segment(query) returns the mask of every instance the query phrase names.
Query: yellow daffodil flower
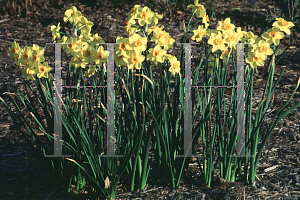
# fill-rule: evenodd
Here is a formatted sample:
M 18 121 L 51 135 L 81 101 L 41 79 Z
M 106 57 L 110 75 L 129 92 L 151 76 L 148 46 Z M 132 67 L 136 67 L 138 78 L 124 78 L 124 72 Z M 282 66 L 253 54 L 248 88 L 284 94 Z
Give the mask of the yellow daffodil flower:
M 228 31 L 224 33 L 224 41 L 230 49 L 231 48 L 232 48 L 236 46 L 236 43 L 238 43 L 240 39 L 239 34 L 237 33 L 233 30 L 234 31 L 230 30 L 232 31 Z
M 116 49 L 116 54 L 119 56 L 123 55 L 125 56 L 127 55 L 129 50 L 128 48 L 129 44 L 129 40 L 128 38 L 124 39 L 123 37 L 117 37 L 116 42 L 117 43 L 121 43 L 117 45 L 114 46 L 118 47 Z
M 102 65 L 102 63 L 106 63 L 107 61 L 107 57 L 109 54 L 109 52 L 105 50 L 104 50 L 103 46 L 99 46 L 97 50 L 95 56 L 94 54 L 95 58 L 96 58 L 94 62 L 98 65 Z
M 202 23 L 205 24 L 205 29 L 207 29 L 209 25 L 208 21 L 209 23 L 209 18 L 207 14 L 202 20 Z
M 166 44 L 161 45 L 164 47 L 165 50 L 171 49 L 169 48 L 173 49 L 173 45 L 175 42 L 175 40 L 169 35 L 168 35 L 164 38 L 166 38 Z
M 227 59 L 227 58 L 231 52 L 232 50 L 232 48 L 230 49 L 227 48 L 227 49 L 223 51 L 220 57 L 220 59 L 224 59 L 222 60 L 226 59 Z
M 276 18 L 277 21 L 274 22 L 272 26 L 276 27 L 280 29 L 280 31 L 282 31 L 289 35 L 290 35 L 291 31 L 290 30 L 291 27 L 295 26 L 293 22 L 288 22 L 282 18 Z
M 34 50 L 33 52 L 32 50 L 31 61 L 39 63 L 44 61 L 45 60 L 44 57 L 44 52 L 42 51 L 38 51 Z
M 88 63 L 85 61 L 85 57 L 75 56 L 73 57 L 72 57 L 70 62 L 70 66 L 74 66 L 76 69 L 80 67 L 83 68 L 85 68 Z
M 49 65 L 48 67 L 48 62 L 44 62 L 43 64 L 39 63 L 38 62 L 38 66 L 36 70 L 36 74 L 38 78 L 39 78 L 43 77 L 48 78 L 48 74 L 52 69 Z
M 159 27 L 155 25 L 155 26 L 150 27 L 147 32 L 148 35 L 152 33 L 150 32 L 154 32 L 163 31 L 161 30 L 165 27 L 163 26 Z
M 180 63 L 181 62 L 177 61 L 177 58 L 173 56 L 169 55 L 168 58 L 170 62 L 171 66 L 169 69 L 169 70 L 172 74 L 173 75 L 177 74 L 175 73 L 180 73 Z
M 143 10 L 139 9 L 139 14 L 137 16 L 138 22 L 140 26 L 144 26 L 146 24 L 151 24 L 152 22 L 153 16 L 154 18 L 154 13 L 146 6 L 142 9 Z
M 66 10 L 65 14 L 64 15 L 64 19 L 63 17 L 64 22 L 65 22 L 69 21 L 72 25 L 73 21 L 73 17 L 74 15 L 74 19 L 75 25 L 76 25 L 80 19 L 82 15 L 80 11 L 79 12 L 75 6 L 72 6 L 70 9 Z
M 155 42 L 156 45 L 162 45 L 160 46 L 167 44 L 166 37 L 168 35 L 167 32 L 163 31 L 156 31 L 158 32 L 153 32 L 153 38 L 152 36 L 151 41 Z
M 147 44 L 147 38 L 145 37 L 140 36 L 142 35 L 136 34 L 132 36 L 130 36 L 128 42 L 129 40 L 129 44 L 127 45 L 127 49 L 129 50 L 133 50 L 137 51 L 137 54 L 141 54 L 141 52 L 146 50 Z
M 99 46 L 99 43 L 105 43 L 102 38 L 103 37 L 98 36 L 98 33 L 94 34 L 94 36 L 88 38 L 91 39 L 88 41 L 92 44 L 93 48 L 95 45 L 98 46 Z
M 89 69 L 88 70 L 84 75 L 84 76 L 89 77 L 90 77 L 95 74 L 96 70 L 96 66 L 93 66 L 89 65 Z
M 114 55 L 114 59 L 116 66 L 120 67 L 121 66 L 126 66 L 127 64 L 124 60 L 123 58 L 125 57 L 123 55 L 119 56 L 116 54 L 116 46 L 115 48 Z
M 32 52 L 31 48 L 30 48 L 26 46 L 25 47 L 25 48 L 21 50 L 20 49 L 19 55 L 20 59 L 19 57 L 17 64 L 18 66 L 20 62 L 21 63 L 25 64 L 27 60 L 28 61 L 31 61 L 31 59 L 30 59 L 32 55 L 33 52 Z
M 218 50 L 222 50 L 220 51 L 226 50 L 226 48 L 224 42 L 222 38 L 222 34 L 220 33 L 217 34 L 217 35 L 214 33 L 212 33 L 210 39 L 209 38 L 208 43 L 212 45 L 213 46 L 212 51 L 212 52 L 216 52 Z
M 232 23 L 231 25 L 231 21 L 230 18 L 226 18 L 224 21 L 220 21 L 219 23 L 219 27 L 218 25 L 217 30 L 221 30 L 223 33 L 228 31 L 236 29 L 235 28 L 235 27 Z
M 137 28 L 133 27 L 132 27 L 129 25 L 126 26 L 126 31 L 128 34 L 128 36 L 132 36 L 132 35 L 136 34 L 137 30 Z
M 82 16 L 78 22 L 78 26 L 82 32 L 89 33 L 91 32 L 91 27 L 94 25 L 93 22 L 92 22 L 88 20 L 87 19 L 86 17 Z M 82 27 L 84 28 L 81 28 Z
M 157 62 L 162 63 L 164 62 L 164 56 L 165 56 L 167 51 L 163 49 L 160 48 L 162 47 L 158 45 L 154 47 L 149 49 L 149 53 L 147 59 L 148 60 L 152 61 L 156 66 L 157 64 Z
M 273 43 L 277 46 L 279 45 L 280 39 L 282 39 L 284 36 L 285 35 L 281 32 L 280 32 L 279 28 L 275 27 L 274 27 L 271 29 L 267 30 L 267 32 L 263 34 L 262 33 L 262 38 L 264 38 L 268 43 L 273 44 Z
M 203 36 L 206 36 L 206 30 L 207 29 L 203 28 L 203 25 L 199 25 L 198 28 L 199 29 L 193 30 L 193 32 L 194 34 L 191 39 L 193 40 L 197 40 L 195 41 L 200 42 L 202 40 Z
M 19 55 L 20 49 L 19 45 L 14 41 L 13 43 L 12 41 L 11 47 L 9 49 L 10 56 L 15 59 L 17 59 Z
M 158 24 L 158 20 L 162 19 L 163 17 L 163 16 L 157 13 L 154 13 L 153 20 L 153 22 L 156 26 Z
M 247 33 L 246 31 L 242 31 L 241 28 L 242 27 L 238 27 L 236 31 L 239 35 L 239 39 L 240 38 L 244 37 Z
M 195 13 L 197 18 L 202 17 L 200 18 L 205 18 L 206 16 L 206 11 L 205 7 L 201 4 L 198 3 L 199 0 L 194 0 L 194 5 L 192 4 L 188 5 L 187 8 L 192 8 L 192 12 L 193 14 L 196 9 L 196 13 Z
M 85 57 L 85 61 L 88 63 L 96 62 L 94 61 L 96 60 L 94 55 L 97 53 L 94 47 L 90 45 L 85 45 L 87 46 L 83 46 L 81 50 L 75 53 L 75 55 L 78 55 L 78 57 L 82 57 L 83 55 Z M 77 54 L 80 52 L 80 55 Z
M 214 29 L 210 29 L 212 30 L 206 31 L 206 34 L 211 37 L 212 32 L 213 33 L 217 35 L 220 33 L 221 33 L 221 32 Z
M 123 58 L 126 63 L 128 67 L 128 69 L 133 69 L 135 68 L 139 70 L 140 68 L 141 70 L 141 63 L 145 60 L 145 56 L 141 55 L 136 51 L 132 51 L 134 52 L 129 56 L 131 57 L 125 57 Z
M 128 13 L 125 14 L 128 16 L 128 20 L 135 16 L 138 12 L 138 10 L 139 10 L 141 6 L 140 5 L 136 5 L 132 8 L 131 9 Z
M 33 45 L 34 46 L 30 47 L 32 51 L 42 52 L 44 54 L 45 49 L 41 47 L 40 48 L 37 44 L 33 44 Z
M 270 44 L 264 40 L 260 40 L 259 42 L 254 44 L 253 47 L 253 52 L 256 51 L 257 51 L 257 53 L 261 56 L 263 60 L 267 59 L 268 54 L 269 55 L 272 55 L 273 54 L 273 50 L 270 48 Z
M 57 42 L 58 43 L 67 43 L 65 42 L 69 39 L 68 38 L 67 36 L 63 36 L 60 41 L 59 39 Z M 63 46 L 62 44 L 62 49 L 65 50 L 66 46 Z
M 76 52 L 79 47 L 80 49 L 80 45 L 78 44 L 79 40 L 78 42 L 77 38 L 72 37 L 70 38 L 65 42 L 68 44 L 64 44 L 62 45 L 66 50 L 66 52 L 71 54 L 72 55 Z
M 248 57 L 246 58 L 246 62 L 249 63 L 252 68 L 254 68 L 258 66 L 264 66 L 264 61 L 261 57 L 257 52 L 248 52 Z
M 35 74 L 35 70 L 30 68 L 26 68 L 28 69 L 23 69 L 22 72 L 23 75 L 25 75 L 25 78 L 28 80 L 35 80 L 34 76 Z
M 53 42 L 56 38 L 60 39 L 61 35 L 60 37 L 60 33 L 57 32 L 59 31 L 61 27 L 60 28 L 60 23 L 58 23 L 58 26 L 52 25 L 51 28 L 52 36 L 52 40 Z
M 249 41 L 247 42 L 249 43 L 253 43 L 248 45 L 249 47 L 253 47 L 253 45 L 255 42 L 256 41 L 260 39 L 257 35 L 255 35 L 251 32 L 246 32 L 246 33 L 243 38 Z

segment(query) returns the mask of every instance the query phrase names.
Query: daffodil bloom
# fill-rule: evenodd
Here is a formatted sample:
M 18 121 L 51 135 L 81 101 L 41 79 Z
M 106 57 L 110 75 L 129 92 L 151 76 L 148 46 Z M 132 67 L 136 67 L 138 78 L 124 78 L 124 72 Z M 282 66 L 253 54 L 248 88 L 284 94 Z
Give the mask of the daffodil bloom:
M 137 51 L 133 51 L 133 53 L 129 56 L 131 57 L 125 57 L 123 58 L 126 63 L 128 67 L 128 69 L 133 69 L 135 68 L 139 70 L 140 68 L 141 70 L 141 64 L 145 59 L 145 57 L 144 56 L 139 54 Z
M 220 57 L 220 58 L 224 60 L 225 59 L 228 57 L 232 50 L 232 48 L 230 49 L 227 48 L 227 49 L 223 51 Z
M 60 37 L 60 33 L 57 32 L 60 30 L 60 25 L 59 27 L 60 23 L 58 23 L 58 26 L 52 25 L 51 28 L 52 36 L 52 40 L 53 42 L 56 38 L 60 39 L 61 35 Z
M 76 52 L 79 47 L 80 49 L 80 45 L 78 44 L 79 40 L 78 42 L 77 38 L 72 37 L 70 38 L 65 42 L 68 44 L 64 44 L 62 45 L 66 50 L 66 52 L 71 54 L 72 55 Z
M 205 7 L 201 4 L 198 3 L 199 0 L 194 0 L 194 5 L 192 4 L 188 5 L 187 8 L 192 8 L 192 12 L 193 14 L 196 9 L 196 17 L 198 18 L 200 17 L 205 18 L 206 16 L 206 11 Z
M 207 14 L 202 20 L 202 23 L 206 24 L 205 25 L 205 29 L 207 29 L 209 25 L 208 21 L 209 23 L 209 18 Z
M 170 62 L 171 66 L 169 69 L 169 70 L 172 74 L 173 75 L 177 74 L 175 73 L 180 73 L 180 63 L 181 62 L 177 61 L 177 58 L 173 56 L 169 55 L 168 58 Z
M 216 50 L 220 50 L 222 51 L 226 49 L 224 42 L 222 38 L 222 34 L 220 33 L 217 34 L 217 35 L 214 33 L 212 33 L 210 39 L 209 38 L 208 43 L 212 45 L 213 46 L 212 51 L 213 52 L 218 51 Z
M 83 57 L 77 56 L 73 56 L 75 57 L 72 57 L 70 62 L 70 66 L 74 66 L 76 69 L 80 67 L 83 68 L 85 68 L 88 63 L 88 62 L 85 61 L 85 57 L 81 56 Z
M 255 42 L 256 41 L 260 39 L 257 35 L 255 35 L 251 32 L 246 32 L 246 33 L 243 38 L 249 41 L 249 43 L 253 43 L 248 45 L 250 46 L 248 47 L 252 47 Z
M 166 49 L 167 50 L 171 48 L 172 49 L 173 49 L 173 45 L 175 42 L 175 40 L 169 35 L 168 34 L 165 38 L 166 40 L 166 44 L 161 45 L 165 48 L 163 49 Z
M 206 34 L 211 37 L 212 32 L 213 33 L 217 35 L 222 32 L 219 31 L 214 29 L 210 29 L 212 30 L 206 31 Z
M 264 61 L 261 57 L 257 52 L 248 52 L 248 57 L 246 58 L 246 62 L 249 63 L 252 68 L 254 68 L 258 66 L 264 66 Z
M 257 53 L 261 56 L 263 60 L 267 59 L 268 54 L 269 55 L 272 55 L 273 54 L 273 50 L 270 48 L 270 44 L 264 40 L 260 40 L 259 42 L 254 44 L 253 47 L 253 51 L 257 51 Z
M 264 38 L 268 43 L 273 44 L 273 42 L 276 46 L 279 45 L 280 39 L 282 39 L 284 36 L 285 35 L 281 32 L 280 32 L 279 28 L 274 27 L 271 29 L 267 30 L 267 32 L 263 34 L 262 33 L 262 38 Z
M 96 66 L 93 66 L 89 65 L 89 69 L 88 70 L 84 75 L 84 76 L 89 77 L 90 77 L 95 74 L 96 70 Z
M 89 36 L 89 41 L 92 45 L 94 47 L 95 46 L 99 46 L 99 43 L 105 43 L 102 38 L 103 37 L 98 36 L 98 33 L 94 34 L 94 36 L 90 37 Z
M 231 21 L 230 18 L 226 18 L 224 21 L 220 21 L 219 23 L 219 27 L 218 25 L 217 30 L 221 30 L 223 33 L 231 30 L 234 30 L 235 27 L 232 23 L 231 25 Z
M 163 17 L 163 16 L 157 13 L 154 13 L 153 19 L 152 19 L 154 24 L 157 25 L 158 24 L 158 20 L 162 19 Z
M 165 56 L 167 51 L 163 49 L 160 48 L 162 47 L 158 45 L 154 47 L 149 49 L 149 53 L 147 59 L 148 60 L 152 61 L 156 66 L 157 64 L 157 62 L 162 63 L 164 62 L 164 56 Z
M 241 27 L 238 27 L 236 31 L 239 35 L 239 39 L 240 38 L 244 37 L 247 33 L 247 32 L 241 30 Z
M 123 55 L 119 56 L 116 54 L 116 50 L 115 48 L 114 55 L 114 59 L 116 66 L 120 67 L 121 66 L 126 66 L 127 64 L 124 60 L 123 58 L 125 57 Z
M 64 19 L 63 17 L 64 22 L 69 21 L 72 25 L 73 21 L 73 15 L 74 17 L 74 21 L 75 25 L 77 24 L 80 19 L 82 15 L 80 11 L 79 12 L 75 6 L 72 6 L 70 9 L 66 10 L 65 14 L 64 15 Z
M 126 25 L 126 31 L 128 34 L 128 36 L 132 36 L 132 35 L 136 34 L 137 30 L 137 28 L 133 27 L 132 28 L 129 24 L 127 27 Z
M 153 16 L 154 18 L 154 13 L 146 6 L 142 9 L 143 10 L 139 9 L 139 14 L 137 14 L 137 16 L 138 22 L 140 26 L 144 26 L 146 24 L 151 24 L 152 22 Z
M 147 44 L 147 38 L 145 37 L 140 36 L 142 35 L 136 34 L 132 36 L 130 36 L 128 42 L 129 40 L 129 45 L 127 45 L 127 49 L 129 50 L 133 50 L 137 51 L 138 54 L 141 54 L 141 52 L 146 50 Z
M 28 80 L 35 80 L 34 76 L 35 74 L 35 70 L 32 68 L 26 68 L 22 70 L 22 74 L 26 76 L 24 77 Z
M 21 49 L 19 53 L 20 58 L 18 60 L 17 65 L 19 65 L 19 63 L 24 63 L 25 65 L 26 61 L 30 61 L 32 59 L 30 59 L 32 55 L 33 52 L 32 52 L 31 48 L 30 48 L 26 46 L 25 47 L 22 51 Z
M 155 42 L 156 45 L 162 45 L 160 46 L 167 44 L 166 37 L 168 35 L 167 32 L 163 31 L 156 31 L 158 32 L 153 32 L 153 38 L 152 36 L 151 41 Z
M 200 42 L 202 40 L 203 36 L 207 35 L 206 34 L 206 30 L 207 29 L 203 28 L 203 25 L 199 25 L 198 28 L 199 29 L 193 30 L 193 32 L 194 34 L 191 39 L 193 40 L 197 40 L 195 41 Z
M 128 21 L 130 19 L 137 14 L 139 9 L 140 9 L 141 6 L 140 5 L 136 5 L 132 8 L 131 9 L 128 13 L 125 14 L 128 16 Z
M 224 33 L 224 42 L 229 46 L 227 47 L 232 48 L 236 46 L 236 43 L 238 43 L 240 39 L 239 34 L 237 33 L 233 30 L 234 31 L 230 30 L 232 31 L 228 31 Z
M 11 57 L 17 59 L 19 55 L 20 49 L 19 45 L 14 41 L 11 45 L 10 49 L 9 47 L 9 52 Z
M 38 62 L 38 66 L 36 70 L 36 74 L 38 78 L 42 78 L 43 77 L 48 78 L 48 74 L 52 69 L 49 65 L 48 67 L 48 62 L 44 62 L 43 64 L 39 63 Z
M 58 43 L 67 43 L 65 42 L 69 39 L 68 38 L 67 36 L 63 36 L 60 41 L 59 39 L 57 42 Z M 63 45 L 61 46 L 64 51 L 66 49 L 66 45 Z
M 85 61 L 88 63 L 90 63 L 95 62 L 96 58 L 95 60 L 95 56 L 92 56 L 96 54 L 96 50 L 93 46 L 89 45 L 85 45 L 87 46 L 83 46 L 80 51 L 79 51 L 74 54 L 79 56 L 77 57 L 81 57 L 83 56 L 85 57 Z M 77 54 L 80 52 L 80 55 Z
M 39 51 L 33 50 L 32 53 L 31 57 L 31 61 L 41 63 L 39 62 L 43 62 L 45 60 L 44 57 L 44 53 L 43 51 Z
M 94 25 L 91 21 L 87 20 L 87 18 L 83 16 L 82 16 L 78 22 L 78 26 L 82 32 L 89 33 L 91 32 L 91 27 Z
M 295 26 L 293 22 L 289 22 L 285 20 L 282 18 L 276 18 L 277 21 L 274 22 L 272 26 L 276 27 L 280 29 L 280 31 L 282 31 L 289 35 L 290 35 L 291 31 L 290 30 L 291 27 Z
M 155 25 L 155 26 L 150 27 L 147 32 L 148 35 L 152 33 L 150 32 L 154 32 L 163 31 L 161 30 L 165 27 L 163 26 L 159 27 Z
M 109 52 L 105 50 L 104 50 L 103 46 L 99 46 L 99 47 L 93 56 L 95 56 L 95 60 L 94 62 L 98 65 L 102 65 L 102 63 L 106 63 L 107 61 L 107 57 L 109 54 Z
M 117 47 L 116 50 L 116 54 L 119 56 L 123 55 L 126 56 L 129 50 L 128 47 L 129 43 L 129 39 L 128 38 L 124 39 L 123 37 L 117 37 L 116 42 L 117 43 L 121 43 L 115 46 Z
M 43 47 L 39 47 L 37 44 L 33 44 L 33 45 L 34 46 L 30 47 L 32 51 L 42 52 L 44 54 L 45 49 Z

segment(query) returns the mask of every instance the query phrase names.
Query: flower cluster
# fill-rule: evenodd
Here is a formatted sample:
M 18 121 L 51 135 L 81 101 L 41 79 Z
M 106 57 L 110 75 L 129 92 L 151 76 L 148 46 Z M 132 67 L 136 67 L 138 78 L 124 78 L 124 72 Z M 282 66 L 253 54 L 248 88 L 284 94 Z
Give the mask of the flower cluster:
M 126 26 L 126 30 L 128 34 L 129 38 L 117 37 L 116 43 L 121 43 L 115 46 L 115 57 L 116 65 L 120 67 L 122 65 L 127 65 L 129 69 L 141 69 L 141 63 L 145 60 L 145 56 L 141 53 L 146 50 L 149 36 L 151 33 L 153 35 L 149 40 L 155 43 L 155 47 L 148 50 L 147 60 L 151 61 L 156 67 L 159 63 L 163 63 L 168 60 L 171 65 L 169 71 L 174 75 L 180 72 L 180 62 L 178 62 L 176 57 L 167 54 L 168 49 L 173 49 L 173 45 L 175 41 L 169 34 L 169 33 L 163 30 L 164 26 L 158 27 L 157 25 L 159 19 L 162 19 L 162 15 L 154 12 L 146 6 L 142 8 L 140 5 L 135 5 L 126 15 L 128 16 Z M 145 33 L 142 28 L 140 28 L 145 26 Z
M 97 65 L 101 65 L 107 61 L 108 51 L 105 51 L 103 47 L 97 43 L 104 43 L 101 37 L 96 34 L 91 36 L 91 28 L 94 24 L 92 22 L 87 20 L 75 6 L 73 6 L 66 11 L 63 18 L 64 22 L 68 22 L 72 23 L 75 28 L 72 36 L 61 32 L 59 32 L 60 28 L 60 22 L 57 26 L 53 25 L 51 26 L 52 38 L 53 42 L 57 38 L 59 43 L 67 43 L 62 45 L 62 49 L 66 50 L 66 52 L 74 56 L 71 59 L 70 66 L 74 66 L 76 68 L 85 68 L 90 63 L 94 63 Z M 22 70 L 22 66 L 25 65 L 22 72 L 25 76 L 27 80 L 35 80 L 35 75 L 39 78 L 43 77 L 48 78 L 48 77 L 53 80 L 53 76 L 49 72 L 53 69 L 49 67 L 47 62 L 41 64 L 44 60 L 44 49 L 33 43 L 33 47 L 29 47 L 25 46 L 24 49 L 20 49 L 19 45 L 14 41 L 9 49 L 10 56 L 17 60 L 17 64 Z M 93 75 L 97 68 L 90 65 L 88 70 L 84 75 L 89 77 Z M 77 33 L 80 29 L 80 35 L 77 39 Z M 62 33 L 64 36 L 60 37 Z
M 130 69 L 142 69 L 142 63 L 146 60 L 150 61 L 156 66 L 169 60 L 170 66 L 169 71 L 174 75 L 180 72 L 180 63 L 177 58 L 167 53 L 169 49 L 173 49 L 175 41 L 164 29 L 164 26 L 157 26 L 159 19 L 162 19 L 162 15 L 152 11 L 146 6 L 142 8 L 140 5 L 135 5 L 127 14 L 126 30 L 129 38 L 117 37 L 115 42 L 120 44 L 115 46 L 114 57 L 116 66 L 126 66 Z M 273 54 L 273 50 L 269 47 L 273 44 L 273 47 L 278 46 L 280 41 L 284 36 L 283 32 L 290 35 L 290 29 L 294 24 L 281 18 L 276 18 L 277 21 L 273 23 L 273 28 L 264 33 L 261 38 L 255 35 L 251 32 L 242 31 L 240 27 L 236 28 L 231 22 L 230 18 L 220 21 L 218 27 L 215 29 L 208 30 L 209 24 L 209 19 L 204 6 L 198 3 L 198 0 L 194 0 L 194 4 L 187 6 L 195 13 L 197 18 L 201 17 L 203 25 L 199 25 L 197 29 L 193 31 L 192 39 L 200 42 L 204 37 L 208 36 L 208 42 L 212 47 L 212 52 L 220 52 L 220 59 L 225 59 L 230 54 L 232 49 L 236 49 L 236 43 L 243 42 L 251 43 L 246 61 L 253 68 L 264 65 L 264 61 L 268 56 Z M 99 43 L 105 43 L 98 34 L 91 35 L 91 28 L 94 24 L 81 14 L 74 5 L 66 11 L 63 18 L 64 22 L 70 22 L 73 26 L 73 36 L 60 32 L 60 24 L 51 26 L 52 38 L 53 42 L 57 37 L 59 43 L 64 43 L 61 48 L 72 55 L 70 66 L 85 68 L 88 64 L 89 68 L 84 75 L 89 77 L 93 75 L 97 69 L 89 64 L 95 63 L 98 67 L 107 62 L 108 51 L 104 50 L 103 46 L 99 46 Z M 19 45 L 14 41 L 9 49 L 10 56 L 17 60 L 17 64 L 21 69 L 27 80 L 34 80 L 35 74 L 38 78 L 45 77 L 53 78 L 49 73 L 52 69 L 47 62 L 41 64 L 44 60 L 44 49 L 35 44 L 31 47 L 27 47 L 20 49 Z M 146 49 L 149 41 L 155 42 L 155 48 Z M 144 51 L 149 51 L 146 59 Z M 81 31 L 79 37 L 77 37 L 77 31 Z
M 217 29 L 207 30 L 208 26 L 209 19 L 207 15 L 204 6 L 198 3 L 198 0 L 194 0 L 194 5 L 190 4 L 187 8 L 192 8 L 192 12 L 195 12 L 197 18 L 202 17 L 202 22 L 205 26 L 199 24 L 198 29 L 193 31 L 194 35 L 192 36 L 192 40 L 196 40 L 198 42 L 202 41 L 203 37 L 208 36 L 208 44 L 212 45 L 212 52 L 221 52 L 220 59 L 225 59 L 230 53 L 232 49 L 236 49 L 236 44 L 240 42 L 245 43 L 252 43 L 248 46 L 252 48 L 248 51 L 248 56 L 246 61 L 253 68 L 264 65 L 264 60 L 266 60 L 268 56 L 273 54 L 273 50 L 269 46 L 273 44 L 278 47 L 280 41 L 284 36 L 283 32 L 290 35 L 290 28 L 294 26 L 293 22 L 288 22 L 281 18 L 276 18 L 277 21 L 273 23 L 273 28 L 268 30 L 263 34 L 261 38 L 253 34 L 251 31 L 249 32 L 242 31 L 240 27 L 236 28 L 234 24 L 232 24 L 230 18 L 226 18 L 224 21 L 220 21 L 218 25 Z M 213 70 L 209 70 L 210 72 Z

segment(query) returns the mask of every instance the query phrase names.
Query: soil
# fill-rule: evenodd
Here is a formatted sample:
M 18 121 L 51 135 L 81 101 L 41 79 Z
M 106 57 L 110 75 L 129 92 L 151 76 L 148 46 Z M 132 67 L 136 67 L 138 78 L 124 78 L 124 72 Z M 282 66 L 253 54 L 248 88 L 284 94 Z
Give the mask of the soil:
M 171 6 L 168 12 L 169 2 L 157 1 L 100 1 L 70 1 L 66 2 L 58 1 L 38 1 L 30 0 L 26 11 L 24 3 L 20 1 L 15 4 L 21 6 L 20 12 L 6 5 L 6 1 L 0 1 L 0 55 L 0 80 L 8 85 L 11 92 L 15 92 L 13 86 L 17 88 L 24 94 L 24 87 L 16 74 L 21 74 L 13 59 L 9 57 L 8 49 L 15 40 L 21 48 L 35 44 L 44 47 L 46 42 L 52 42 L 50 27 L 59 23 L 62 31 L 71 30 L 71 25 L 63 22 L 63 17 L 65 10 L 75 5 L 87 19 L 93 22 L 92 34 L 98 33 L 106 43 L 115 41 L 117 36 L 127 37 L 125 30 L 126 13 L 136 4 L 147 6 L 153 10 L 163 14 L 163 20 L 159 21 L 176 41 L 176 43 L 182 42 L 183 22 L 187 23 L 190 16 L 191 10 Z M 229 184 L 219 177 L 219 170 L 216 171 L 214 181 L 211 188 L 205 187 L 200 179 L 198 164 L 192 158 L 187 173 L 186 181 L 181 183 L 177 189 L 160 186 L 150 178 L 156 172 L 151 170 L 147 187 L 145 191 L 135 192 L 126 192 L 126 188 L 120 185 L 117 191 L 117 199 L 252 199 L 300 199 L 300 193 L 300 122 L 299 118 L 300 108 L 297 108 L 283 119 L 279 123 L 275 128 L 264 149 L 260 159 L 256 175 L 256 183 L 252 186 L 239 182 Z M 57 187 L 55 182 L 40 162 L 24 151 L 10 144 L 0 140 L 0 193 L 1 199 L 84 199 L 84 195 L 74 191 L 68 193 Z M 261 130 L 261 135 L 265 132 L 276 113 L 287 101 L 295 88 L 299 78 L 300 35 L 299 28 L 294 28 L 291 37 L 286 37 L 281 45 L 287 49 L 277 61 L 274 74 L 275 82 L 284 68 L 285 71 L 276 88 L 274 102 L 270 109 Z M 240 26 L 244 30 L 250 30 L 259 36 L 266 26 L 271 27 L 272 23 L 266 21 L 269 11 L 274 9 L 263 1 L 254 11 L 251 5 L 238 2 L 230 2 L 230 6 L 240 8 L 240 10 L 233 10 L 226 8 L 229 4 L 223 1 L 214 1 L 214 6 L 223 6 L 215 11 L 217 19 L 222 20 L 229 16 L 236 26 Z M 1 101 L 0 112 L 0 137 L 8 138 L 21 141 L 20 133 Z M 263 92 L 262 85 L 265 85 L 268 61 L 264 67 L 258 67 L 255 76 L 253 100 L 253 109 L 255 114 Z M 45 59 L 51 67 L 54 61 L 54 46 L 48 45 L 45 51 Z M 0 95 L 10 107 L 14 107 L 4 88 L 0 83 Z M 289 109 L 299 101 L 300 94 L 299 88 L 285 110 Z M 180 44 L 173 51 L 177 56 Z M 213 24 L 217 25 L 217 20 L 211 20 Z M 36 126 L 32 126 L 35 131 L 39 131 Z M 208 4 L 203 3 L 207 9 Z M 198 51 L 195 47 L 193 51 Z M 11 95 L 16 99 L 16 95 Z

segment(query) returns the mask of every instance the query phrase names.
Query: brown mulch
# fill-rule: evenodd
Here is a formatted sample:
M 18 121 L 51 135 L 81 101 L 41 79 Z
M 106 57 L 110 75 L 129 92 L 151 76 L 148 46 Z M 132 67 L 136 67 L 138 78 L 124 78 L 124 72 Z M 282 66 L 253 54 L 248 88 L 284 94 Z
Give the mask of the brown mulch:
M 252 199 L 300 199 L 300 122 L 299 117 L 300 109 L 299 107 L 282 120 L 277 125 L 265 147 L 258 166 L 256 185 L 248 186 L 240 182 L 234 183 L 227 183 L 218 177 L 219 171 L 216 171 L 215 179 L 211 188 L 204 187 L 200 178 L 200 172 L 197 164 L 192 160 L 188 169 L 186 181 L 176 189 L 160 186 L 150 177 L 156 172 L 151 169 L 147 189 L 143 192 L 126 192 L 126 188 L 122 186 L 118 187 L 117 199 L 235 199 L 239 198 Z M 125 15 L 133 5 L 140 3 L 128 2 L 116 3 L 116 1 L 103 1 L 86 5 L 77 2 L 73 4 L 64 4 L 59 1 L 53 1 L 40 4 L 36 1 L 32 0 L 33 7 L 29 7 L 28 12 L 22 11 L 21 16 L 12 16 L 2 13 L 0 20 L 0 77 L 1 83 L 6 82 L 10 87 L 15 86 L 24 94 L 24 87 L 16 74 L 21 74 L 13 59 L 9 57 L 8 48 L 14 40 L 22 47 L 34 44 L 44 47 L 46 42 L 52 42 L 51 37 L 50 26 L 60 24 L 62 31 L 71 30 L 71 25 L 63 23 L 63 14 L 70 6 L 75 5 L 85 17 L 94 23 L 91 34 L 98 33 L 105 42 L 114 42 L 117 36 L 127 37 L 125 30 Z M 38 161 L 25 152 L 7 143 L 0 142 L 0 195 L 2 199 L 81 199 L 85 198 L 76 192 L 68 193 L 58 188 L 48 172 L 44 169 Z M 294 30 L 292 43 L 285 42 L 282 46 L 288 46 L 287 50 L 277 64 L 274 77 L 276 81 L 281 71 L 286 69 L 275 91 L 275 98 L 262 127 L 261 134 L 265 131 L 276 113 L 288 100 L 295 87 L 299 77 L 300 33 Z M 216 11 L 218 19 L 230 17 L 235 25 L 252 31 L 257 35 L 268 24 L 265 20 L 267 6 L 263 4 L 255 12 L 249 11 L 245 5 L 235 2 L 236 6 L 240 7 L 241 11 L 234 11 L 223 8 Z M 187 22 L 190 15 L 190 10 L 170 8 L 170 14 L 159 21 L 177 42 L 182 42 L 183 20 Z M 19 132 L 2 103 L 0 103 L 0 137 L 13 138 L 19 138 Z M 265 68 L 260 67 L 255 75 L 253 99 L 253 109 L 257 108 L 263 92 L 263 87 L 266 81 Z M 164 2 L 151 3 L 147 1 L 140 5 L 146 5 L 156 12 L 163 13 L 167 10 Z M 51 67 L 54 61 L 54 46 L 49 44 L 45 51 L 45 59 Z M 285 110 L 299 102 L 300 95 L 299 88 Z M 0 97 L 13 106 L 5 92 L 5 88 L 0 83 Z M 176 56 L 181 45 L 176 45 L 174 52 Z M 222 1 L 218 1 L 220 5 L 226 4 Z M 63 61 L 70 60 L 65 57 Z M 198 51 L 195 47 L 192 51 Z M 35 126 L 34 130 L 39 131 Z

